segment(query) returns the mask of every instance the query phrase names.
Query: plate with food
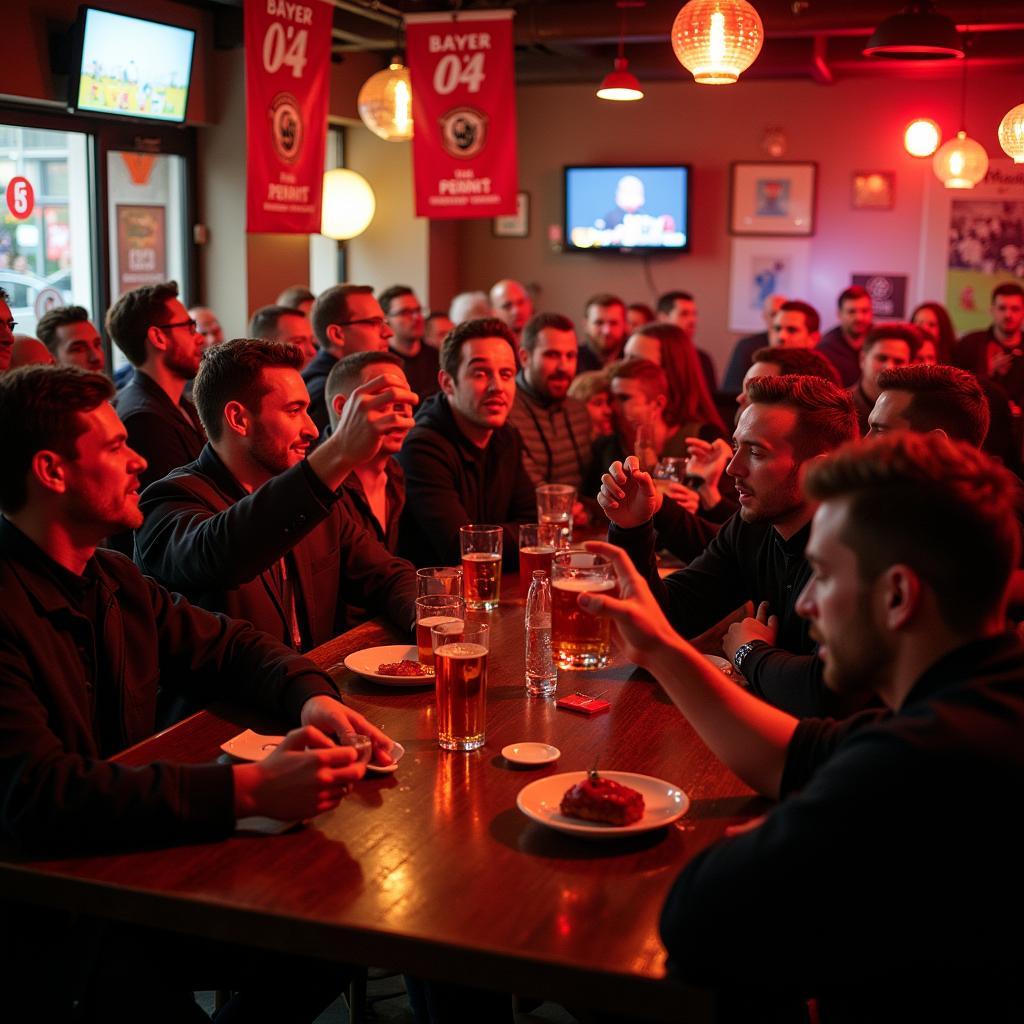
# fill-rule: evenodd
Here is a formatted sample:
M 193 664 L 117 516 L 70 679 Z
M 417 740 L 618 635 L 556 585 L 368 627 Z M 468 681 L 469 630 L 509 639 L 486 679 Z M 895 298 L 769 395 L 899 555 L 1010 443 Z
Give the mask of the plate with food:
M 405 687 L 434 686 L 435 677 L 434 668 L 420 663 L 417 656 L 417 646 L 413 645 L 394 645 L 374 647 L 351 653 L 343 659 L 345 667 L 356 674 L 386 686 Z
M 689 798 L 680 788 L 666 781 L 637 773 L 602 771 L 563 773 L 536 780 L 523 788 L 517 796 L 517 806 L 527 816 L 538 823 L 569 834 L 598 838 L 637 834 L 669 825 L 684 815 L 690 806 Z

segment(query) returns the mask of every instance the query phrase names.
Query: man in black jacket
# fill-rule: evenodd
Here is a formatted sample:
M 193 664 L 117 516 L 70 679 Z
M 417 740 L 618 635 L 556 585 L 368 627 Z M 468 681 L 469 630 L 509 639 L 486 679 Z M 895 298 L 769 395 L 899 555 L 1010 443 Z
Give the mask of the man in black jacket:
M 126 444 L 126 431 L 108 401 L 114 390 L 108 378 L 73 368 L 32 366 L 4 375 L 0 384 L 0 575 L 0 836 L 28 847 L 60 851 L 110 846 L 207 841 L 228 836 L 239 818 L 259 814 L 285 819 L 308 817 L 336 806 L 349 783 L 364 773 L 351 748 L 335 746 L 330 736 L 358 731 L 373 736 L 377 759 L 387 762 L 390 740 L 344 705 L 328 675 L 251 625 L 198 609 L 143 576 L 126 558 L 95 547 L 107 533 L 139 525 L 138 482 L 146 463 Z M 188 694 L 201 702 L 227 697 L 303 725 L 263 762 L 236 766 L 162 763 L 127 769 L 106 758 L 154 733 L 156 726 L 158 690 Z M 42 927 L 39 910 L 4 908 L 6 938 L 19 937 L 4 962 L 22 987 L 47 1008 L 72 995 L 65 985 L 72 966 L 95 961 L 107 974 L 117 971 L 79 926 Z M 174 961 L 149 962 L 142 948 L 123 975 L 121 992 L 89 991 L 99 1020 L 106 996 L 140 996 L 157 1008 L 146 1019 L 187 1020 L 194 1011 L 188 979 L 176 976 Z M 285 1011 L 296 993 L 270 991 L 266 997 Z M 35 967 L 46 972 L 46 986 L 35 987 L 26 979 Z M 71 1019 L 42 1011 L 33 1014 L 46 1019 Z M 265 980 L 273 988 L 272 964 Z
M 626 656 L 649 669 L 710 748 L 754 789 L 781 802 L 773 812 L 690 860 L 667 899 L 660 924 L 673 975 L 718 990 L 735 1020 L 783 1020 L 782 1009 L 815 997 L 821 1022 L 1010 1020 L 1019 1015 L 1019 965 L 1024 946 L 1016 924 L 1024 911 L 1020 866 L 1024 848 L 1015 814 L 1024 772 L 1024 644 L 1005 628 L 1006 582 L 1021 548 L 1014 513 L 1016 484 L 1009 473 L 984 455 L 939 435 L 903 433 L 843 449 L 810 468 L 805 487 L 817 507 L 806 552 L 814 572 L 797 604 L 820 644 L 826 683 L 836 691 L 875 696 L 888 710 L 863 713 L 844 722 L 795 719 L 740 691 L 673 632 L 647 587 L 622 553 L 607 545 L 594 546 L 616 560 L 621 600 L 589 595 L 580 600 L 591 612 L 613 616 L 626 643 Z
M 417 397 L 401 385 L 381 376 L 355 390 L 344 406 L 335 433 L 306 458 L 318 433 L 308 413 L 308 397 L 298 370 L 302 356 L 294 346 L 255 340 L 235 340 L 208 351 L 196 380 L 196 400 L 211 440 L 198 459 L 144 490 L 140 506 L 146 519 L 136 534 L 135 559 L 142 570 L 204 607 L 244 619 L 298 650 L 309 650 L 349 628 L 345 602 L 385 614 L 404 631 L 415 624 L 416 579 L 413 566 L 391 554 L 347 513 L 338 491 L 354 466 L 375 455 L 388 431 L 412 426 L 408 410 Z
M 500 320 L 486 318 L 460 323 L 445 339 L 440 356 L 442 392 L 425 401 L 397 458 L 405 471 L 407 500 L 401 523 L 400 551 L 418 566 L 458 564 L 461 556 L 459 527 L 471 523 L 503 525 L 503 566 L 510 570 L 518 565 L 518 523 L 536 521 L 535 489 L 521 461 L 522 442 L 517 431 L 507 421 L 516 393 L 517 365 L 514 334 Z

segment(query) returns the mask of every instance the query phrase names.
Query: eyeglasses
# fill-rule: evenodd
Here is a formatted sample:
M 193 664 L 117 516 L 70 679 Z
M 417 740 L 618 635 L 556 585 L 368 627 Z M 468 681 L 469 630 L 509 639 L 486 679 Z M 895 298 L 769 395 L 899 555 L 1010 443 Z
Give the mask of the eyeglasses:
M 366 324 L 374 327 L 378 330 L 383 327 L 386 321 L 381 315 L 376 317 L 362 318 L 344 322 L 338 322 L 336 326 L 351 326 L 359 324 Z
M 170 330 L 178 328 L 187 328 L 190 334 L 197 334 L 197 321 L 191 318 L 184 321 L 160 325 L 152 325 L 159 329 L 164 330 Z
M 389 315 L 394 316 L 413 316 L 422 315 L 424 311 L 423 311 L 422 307 L 413 307 L 415 308 L 400 309 Z

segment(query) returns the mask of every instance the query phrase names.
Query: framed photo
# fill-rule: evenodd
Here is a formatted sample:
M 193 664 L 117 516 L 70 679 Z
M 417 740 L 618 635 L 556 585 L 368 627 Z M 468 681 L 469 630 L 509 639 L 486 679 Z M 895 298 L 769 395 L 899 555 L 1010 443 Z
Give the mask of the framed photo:
M 777 293 L 796 296 L 809 294 L 810 242 L 802 239 L 736 238 L 731 243 L 730 289 L 729 294 L 729 330 L 752 333 L 764 329 L 762 310 L 766 297 Z
M 529 236 L 529 220 L 530 198 L 529 193 L 520 191 L 517 195 L 516 214 L 499 216 L 492 218 L 492 233 L 495 237 L 518 238 L 525 238 Z
M 731 165 L 730 214 L 729 225 L 731 234 L 753 236 L 809 236 L 815 234 L 816 162 L 776 162 L 758 163 L 736 162 Z
M 892 210 L 894 203 L 895 173 L 886 171 L 863 171 L 852 174 L 852 205 L 854 209 Z

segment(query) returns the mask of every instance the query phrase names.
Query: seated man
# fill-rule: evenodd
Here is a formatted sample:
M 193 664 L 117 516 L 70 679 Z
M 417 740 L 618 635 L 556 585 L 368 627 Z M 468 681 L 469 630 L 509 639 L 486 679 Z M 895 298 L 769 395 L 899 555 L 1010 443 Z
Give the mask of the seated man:
M 516 379 L 516 397 L 508 420 L 518 430 L 523 442 L 523 464 L 534 484 L 551 483 L 567 484 L 579 489 L 590 473 L 592 460 L 590 419 L 584 405 L 568 396 L 568 390 L 576 371 L 578 345 L 573 322 L 560 314 L 542 313 L 532 317 L 524 327 L 518 353 L 520 366 Z
M 762 304 L 761 316 L 765 326 L 765 330 L 740 338 L 734 346 L 722 380 L 721 390 L 724 395 L 737 395 L 741 391 L 744 376 L 751 366 L 753 353 L 770 345 L 770 334 L 774 314 L 786 300 L 785 296 L 778 294 L 768 294 Z
M 620 357 L 627 337 L 626 308 L 622 299 L 609 293 L 600 293 L 590 297 L 585 305 L 584 316 L 584 344 L 579 347 L 578 368 L 582 372 L 602 369 Z
M 515 396 L 516 355 L 514 334 L 501 320 L 487 318 L 462 322 L 445 338 L 440 357 L 441 392 L 428 399 L 419 409 L 414 427 L 397 455 L 406 477 L 407 499 L 400 530 L 400 551 L 417 566 L 460 564 L 460 527 L 470 523 L 504 525 L 503 564 L 508 571 L 518 566 L 518 523 L 536 522 L 535 489 L 521 461 L 522 443 L 517 431 L 507 421 Z
M 860 379 L 848 389 L 858 416 L 858 424 L 862 437 L 868 433 L 870 412 L 879 394 L 878 375 L 883 371 L 907 366 L 913 358 L 920 338 L 913 325 L 896 322 L 877 325 L 868 332 L 859 353 Z
M 410 386 L 422 399 L 438 392 L 438 350 L 425 342 L 426 324 L 423 309 L 413 290 L 406 285 L 393 285 L 379 294 L 379 301 L 393 335 L 389 342 L 389 350 L 399 358 Z
M 372 533 L 388 551 L 394 553 L 398 550 L 400 517 L 405 503 L 405 486 L 403 472 L 395 457 L 408 433 L 408 428 L 400 427 L 382 435 L 380 448 L 372 457 L 356 465 L 343 482 L 342 498 L 350 518 Z M 346 356 L 335 365 L 328 376 L 325 393 L 330 419 L 329 430 L 331 434 L 338 426 L 343 408 L 355 389 L 378 377 L 386 374 L 401 387 L 409 389 L 400 358 L 392 353 L 362 352 Z M 411 417 L 412 407 L 404 404 L 393 410 Z
M 16 334 L 11 352 L 10 369 L 28 365 L 56 365 L 56 360 L 44 344 L 36 338 L 30 335 Z
M 820 1021 L 1009 1021 L 1019 1014 L 1020 932 L 997 925 L 1020 920 L 1024 907 L 1020 870 L 1024 847 L 1014 814 L 1024 770 L 1024 644 L 1005 628 L 1005 585 L 1020 548 L 1013 510 L 1016 487 L 1009 474 L 985 455 L 940 436 L 903 433 L 842 450 L 813 466 L 806 476 L 807 502 L 819 503 L 806 550 L 813 572 L 796 604 L 819 641 L 825 681 L 833 691 L 878 698 L 887 708 L 843 721 L 799 721 L 743 693 L 676 634 L 625 555 L 607 545 L 593 545 L 616 562 L 621 597 L 581 596 L 588 611 L 613 617 L 626 644 L 624 654 L 647 668 L 712 750 L 750 786 L 780 803 L 764 820 L 696 855 L 679 876 L 662 912 L 661 929 L 671 975 L 720 992 L 723 1020 L 779 1020 L 813 996 Z
M 517 342 L 527 321 L 534 315 L 534 303 L 527 290 L 520 282 L 510 279 L 502 279 L 495 283 L 490 290 L 489 295 L 493 317 L 499 319 L 512 333 Z M 460 322 L 453 316 L 453 321 Z
M 861 286 L 853 285 L 843 290 L 839 295 L 837 305 L 839 324 L 824 334 L 815 349 L 830 361 L 837 371 L 844 387 L 851 387 L 856 384 L 861 372 L 859 357 L 866 335 L 872 326 L 873 310 L 870 294 Z
M 256 814 L 297 820 L 333 808 L 363 770 L 351 748 L 335 746 L 332 736 L 353 732 L 372 735 L 378 760 L 387 764 L 391 742 L 360 715 L 346 708 L 327 674 L 251 625 L 194 607 L 144 576 L 123 556 L 96 547 L 105 535 L 139 526 L 138 481 L 146 463 L 126 444 L 126 431 L 109 403 L 114 387 L 106 377 L 67 367 L 32 366 L 0 377 L 0 510 L 0 691 L 0 836 L 27 849 L 61 855 L 89 849 L 206 842 L 229 836 L 237 819 Z M 3 907 L 5 968 L 18 982 L 4 997 L 8 1020 L 125 1020 L 138 1017 L 165 1022 L 195 1019 L 188 964 L 216 971 L 225 947 L 148 932 L 159 947 L 126 944 L 114 941 L 128 926 L 99 926 L 90 919 L 7 905 Z M 229 699 L 303 726 L 262 762 L 242 765 L 158 763 L 131 768 L 109 762 L 108 757 L 156 732 L 158 689 L 204 702 Z M 286 963 L 248 949 L 235 963 L 249 962 L 271 1019 L 290 1020 L 304 994 Z M 91 961 L 109 981 L 109 987 L 86 974 Z M 32 998 L 31 1013 L 17 1009 L 21 995 Z M 74 997 L 84 1000 L 81 1018 L 70 1009 Z M 315 1018 L 320 1008 L 306 1004 L 302 1019 Z M 85 994 L 74 987 L 84 979 L 89 985 Z M 319 992 L 321 1006 L 334 996 Z
M 294 285 L 286 288 L 276 298 L 275 305 L 296 309 L 309 319 L 316 297 L 305 285 Z
M 198 334 L 202 337 L 204 349 L 219 345 L 225 340 L 223 329 L 215 312 L 208 306 L 193 306 L 188 311 L 190 316 L 196 321 Z
M 803 555 L 815 506 L 800 490 L 799 477 L 804 464 L 857 437 L 856 420 L 848 394 L 826 381 L 812 377 L 784 376 L 757 378 L 748 384 L 750 403 L 741 414 L 734 434 L 735 454 L 725 471 L 735 480 L 741 508 L 687 567 L 661 580 L 656 569 L 653 520 L 658 494 L 649 475 L 639 470 L 635 457 L 613 463 L 604 478 L 598 500 L 611 521 L 609 541 L 623 546 L 651 587 L 672 624 L 682 636 L 696 637 L 749 601 L 757 613 L 731 625 L 723 640 L 723 650 L 752 691 L 778 707 L 800 716 L 843 711 L 823 686 L 814 637 L 795 611 L 796 598 L 812 573 Z
M 204 607 L 245 619 L 298 651 L 316 647 L 349 627 L 346 602 L 389 616 L 401 630 L 411 629 L 415 620 L 416 581 L 413 566 L 393 555 L 347 514 L 338 490 L 355 465 L 374 457 L 388 431 L 411 427 L 412 419 L 394 403 L 415 403 L 415 395 L 381 377 L 356 390 L 344 409 L 334 434 L 306 458 L 317 432 L 307 412 L 309 400 L 298 371 L 301 356 L 296 348 L 273 342 L 235 340 L 208 351 L 196 380 L 196 399 L 211 440 L 198 459 L 144 490 L 140 504 L 145 520 L 135 537 L 135 560 L 143 571 Z
M 788 300 L 780 305 L 772 316 L 769 331 L 769 346 L 788 349 L 815 349 L 820 340 L 820 316 L 815 308 L 802 300 Z
M 754 353 L 753 362 L 744 377 L 741 391 L 736 397 L 738 408 L 736 414 L 737 419 L 749 402 L 747 387 L 750 381 L 761 376 L 801 375 L 821 378 L 837 386 L 840 384 L 839 377 L 829 361 L 816 352 L 806 348 L 791 348 L 765 347 Z
M 58 365 L 74 365 L 91 372 L 101 372 L 105 369 L 106 358 L 102 339 L 99 332 L 89 319 L 87 310 L 80 306 L 62 306 L 50 310 L 39 319 L 35 334 L 51 353 Z
M 261 307 L 254 312 L 248 324 L 247 337 L 255 339 L 280 342 L 296 346 L 303 356 L 302 370 L 316 357 L 318 349 L 314 339 L 312 326 L 307 316 L 297 308 L 274 305 Z

